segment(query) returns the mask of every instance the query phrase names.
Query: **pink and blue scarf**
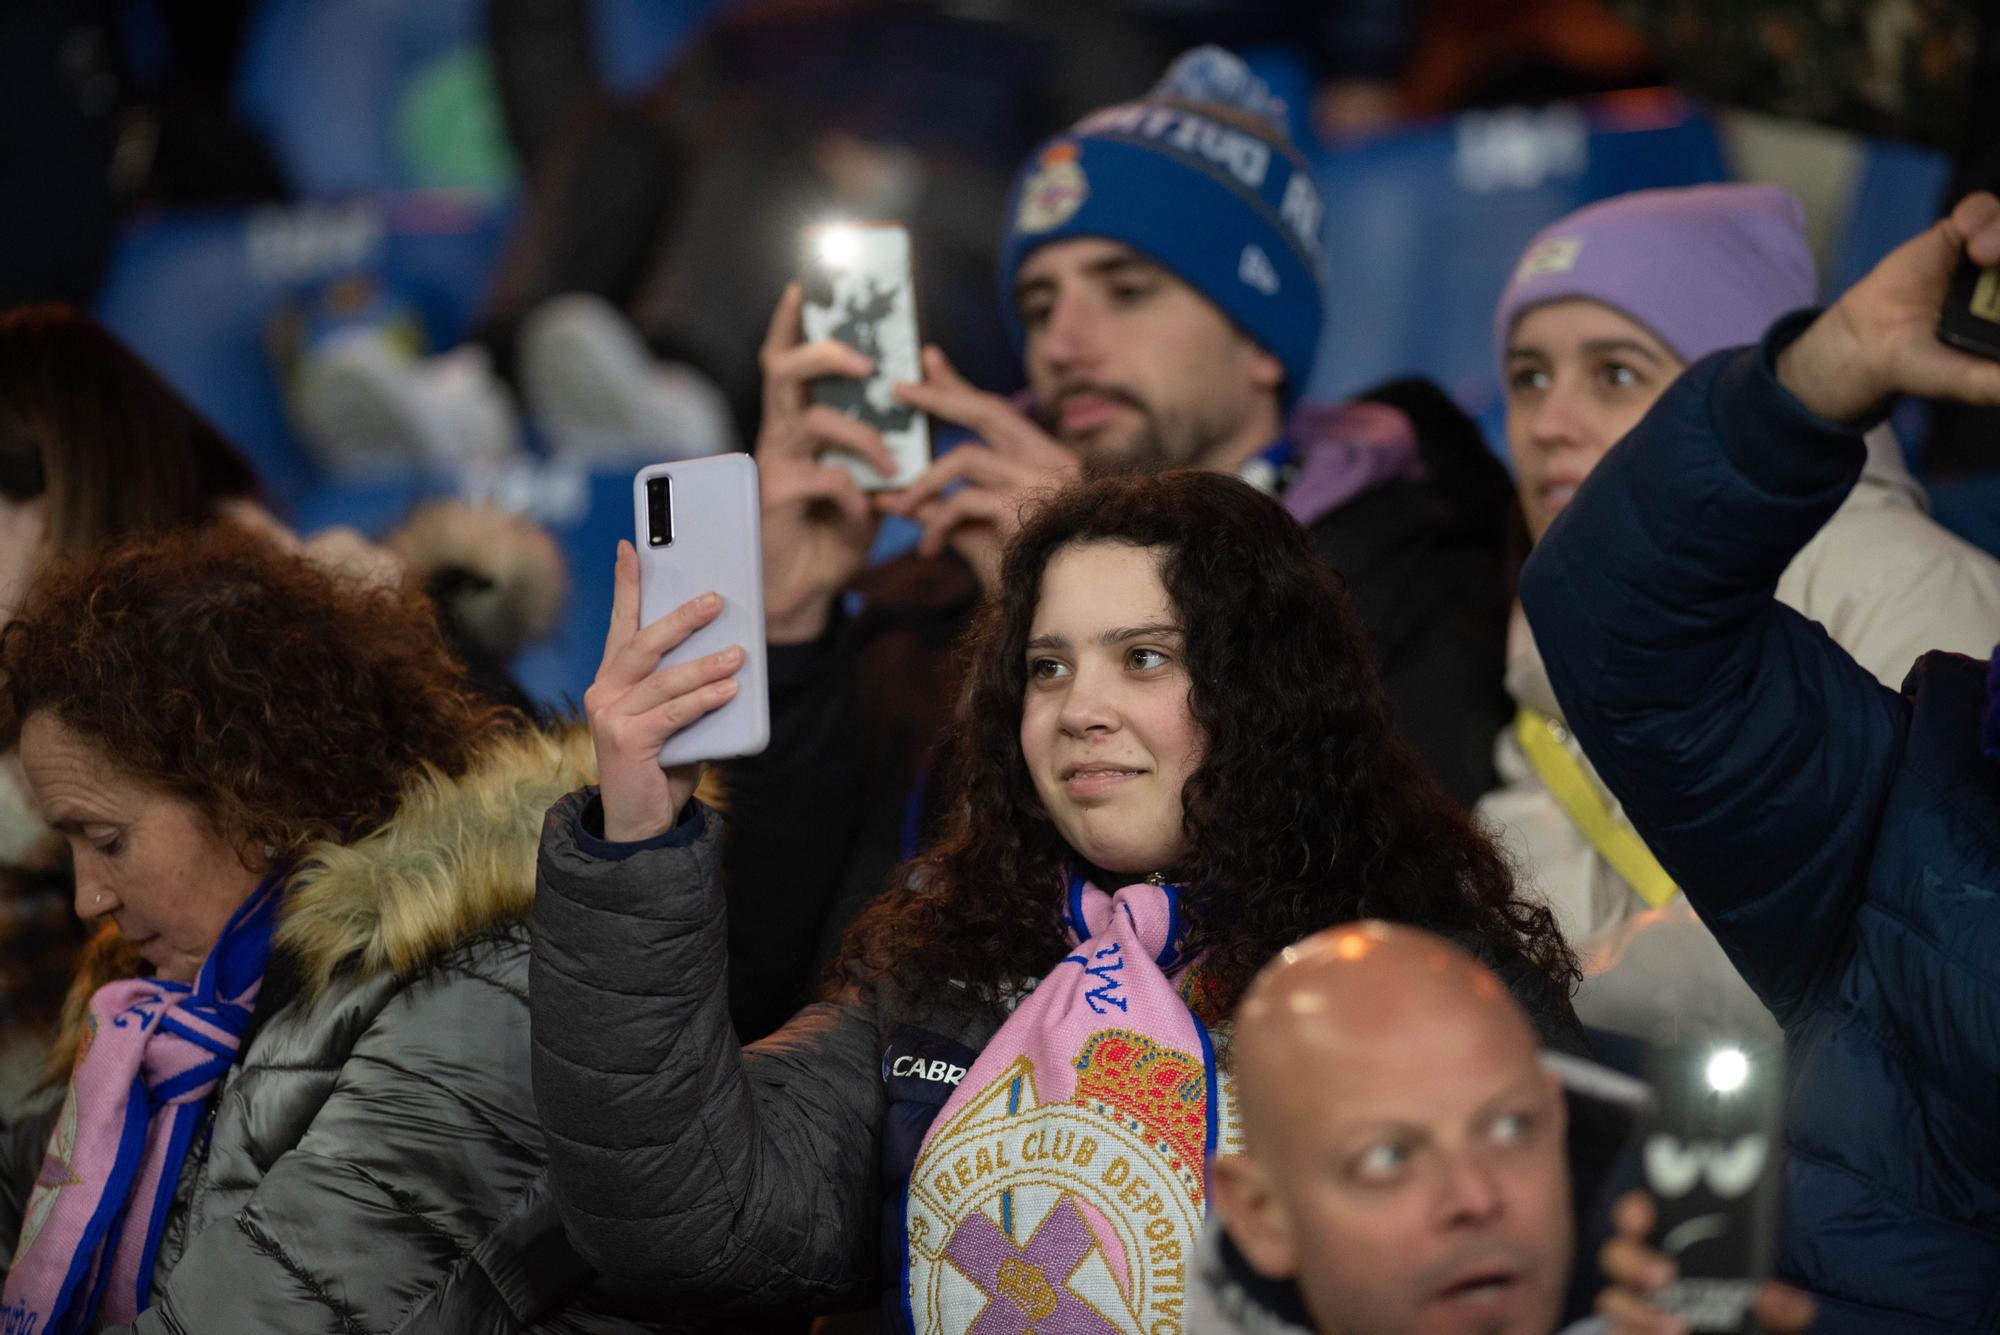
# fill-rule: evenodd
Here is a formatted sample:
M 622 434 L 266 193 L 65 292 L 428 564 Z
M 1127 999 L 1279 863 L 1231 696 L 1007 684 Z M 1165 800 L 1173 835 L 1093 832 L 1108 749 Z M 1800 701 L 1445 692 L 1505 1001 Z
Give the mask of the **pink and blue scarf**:
M 234 1062 L 261 987 L 280 895 L 278 876 L 268 877 L 232 916 L 192 985 L 145 977 L 115 981 L 96 990 L 88 1004 L 87 1027 L 61 1113 L 31 1194 L 0 1310 L 0 1331 L 55 1335 L 129 1323 L 150 1304 L 155 1255 L 188 1150 L 215 1089 Z
M 904 1203 L 904 1317 L 916 1335 L 1106 1335 L 1118 1331 L 1181 1332 L 1197 1238 L 1206 1212 L 1205 1161 L 1234 1136 L 1210 1034 L 1188 1005 L 1184 989 L 1193 985 L 1175 887 L 1141 883 L 1107 894 L 1078 880 L 1070 888 L 1066 917 L 1075 947 L 1017 1008 L 991 1039 L 940 1110 L 919 1151 Z

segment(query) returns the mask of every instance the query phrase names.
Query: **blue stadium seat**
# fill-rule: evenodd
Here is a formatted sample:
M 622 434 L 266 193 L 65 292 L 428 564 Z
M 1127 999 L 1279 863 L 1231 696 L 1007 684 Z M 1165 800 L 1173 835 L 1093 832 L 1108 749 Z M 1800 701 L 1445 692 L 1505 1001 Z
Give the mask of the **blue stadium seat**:
M 299 196 L 320 199 L 385 190 L 462 187 L 497 195 L 511 190 L 515 173 L 502 125 L 484 38 L 484 0 L 263 0 L 246 35 L 236 90 L 236 106 L 246 121 L 263 134 Z
M 435 199 L 403 198 L 338 206 L 180 211 L 148 215 L 129 227 L 118 245 L 96 302 L 98 315 L 204 412 L 251 458 L 280 507 L 296 506 L 316 480 L 314 465 L 291 434 L 269 342 L 273 318 L 286 302 L 306 300 L 318 285 L 349 274 L 374 273 L 415 308 L 434 347 L 447 347 L 463 340 L 505 234 L 507 211 Z
M 550 639 L 527 650 L 515 664 L 515 676 L 529 696 L 543 706 L 580 715 L 582 698 L 598 669 L 611 612 L 613 559 L 617 540 L 633 538 L 632 467 L 580 474 L 551 469 L 522 475 L 515 484 L 520 492 L 495 499 L 525 509 L 554 533 L 570 571 L 569 593 L 560 625 Z
M 1951 163 L 1944 154 L 1915 146 L 1887 141 L 1867 142 L 1862 169 L 1823 290 L 1832 299 L 1864 275 L 1890 250 L 1929 226 L 1940 216 L 1951 177 Z
M 1287 114 L 1287 131 L 1294 144 L 1307 145 L 1315 142 L 1316 132 L 1312 123 L 1312 105 L 1316 89 L 1316 76 L 1310 61 L 1300 49 L 1274 44 L 1238 48 L 1235 52 L 1265 84 L 1270 91 L 1285 102 Z
M 315 487 L 298 505 L 290 517 L 299 534 L 310 535 L 335 526 L 350 527 L 377 541 L 401 523 L 417 505 L 453 494 L 451 486 L 441 479 L 410 475 L 350 481 L 331 481 Z
M 655 82 L 673 59 L 707 22 L 736 0 L 593 0 L 595 48 L 602 78 L 609 89 L 626 97 L 641 94 Z
M 2000 558 L 2000 474 L 1984 474 L 1929 485 L 1933 514 L 1942 525 L 1977 546 Z
M 332 198 L 357 192 L 456 186 L 505 195 L 518 177 L 501 120 L 485 27 L 486 0 L 263 0 L 246 39 L 235 99 L 244 118 L 264 134 L 301 197 Z M 593 0 L 591 17 L 600 72 L 610 91 L 633 97 L 650 87 L 691 37 L 731 0 Z
M 1326 328 L 1307 393 L 1310 398 L 1342 398 L 1392 376 L 1419 372 L 1438 381 L 1475 415 L 1490 417 L 1500 398 L 1490 329 L 1496 300 L 1527 241 L 1544 225 L 1586 203 L 1630 190 L 1725 180 L 1726 169 L 1712 122 L 1670 93 L 1640 93 L 1582 104 L 1466 113 L 1440 125 L 1398 132 L 1349 147 L 1323 148 L 1315 162 L 1325 202 L 1329 271 Z
M 460 490 L 440 480 L 419 478 L 325 484 L 305 498 L 294 516 L 298 529 L 308 534 L 339 523 L 377 539 L 401 522 L 417 504 L 446 495 L 490 502 L 527 516 L 546 527 L 558 541 L 571 575 L 562 621 L 549 639 L 526 650 L 514 665 L 516 679 L 535 702 L 559 711 L 580 712 L 581 698 L 597 671 L 611 609 L 612 560 L 617 540 L 632 538 L 632 468 L 590 472 L 541 462 L 512 470 L 474 490 Z

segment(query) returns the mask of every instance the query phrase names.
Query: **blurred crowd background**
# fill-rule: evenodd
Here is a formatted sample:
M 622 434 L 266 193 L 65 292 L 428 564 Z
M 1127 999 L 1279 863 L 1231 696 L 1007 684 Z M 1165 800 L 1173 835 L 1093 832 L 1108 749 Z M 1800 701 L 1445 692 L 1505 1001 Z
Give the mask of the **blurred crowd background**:
M 1425 374 L 1449 389 L 1504 454 L 1490 312 L 1516 258 L 1536 230 L 1586 202 L 1638 188 L 1736 179 L 1778 182 L 1802 198 L 1830 297 L 1968 188 L 2000 184 L 1989 127 L 2000 98 L 2000 26 L 1969 0 L 966 0 L 49 0 L 0 12 L 1 304 L 60 299 L 91 309 L 205 412 L 254 462 L 278 514 L 302 533 L 341 523 L 378 535 L 437 495 L 492 500 L 547 528 L 577 573 L 551 634 L 517 662 L 518 680 L 541 704 L 576 701 L 595 669 L 608 609 L 610 549 L 630 528 L 630 472 L 659 442 L 581 446 L 536 414 L 517 351 L 524 315 L 557 293 L 593 293 L 691 377 L 690 450 L 753 436 L 758 398 L 757 346 L 806 224 L 833 216 L 899 218 L 915 230 L 924 329 L 977 384 L 1011 391 L 1021 378 L 993 297 L 997 224 L 1009 179 L 1031 146 L 1084 112 L 1140 93 L 1178 50 L 1208 40 L 1231 47 L 1283 96 L 1326 198 L 1327 322 L 1307 398 L 1334 399 L 1395 374 Z M 502 389 L 510 426 L 464 448 L 357 456 L 315 445 L 301 380 L 315 353 L 360 326 L 418 356 L 474 347 L 483 378 Z M 1945 525 L 2000 549 L 2000 454 L 1990 418 L 1905 404 L 1898 432 Z M 911 529 L 889 525 L 884 549 L 911 542 Z

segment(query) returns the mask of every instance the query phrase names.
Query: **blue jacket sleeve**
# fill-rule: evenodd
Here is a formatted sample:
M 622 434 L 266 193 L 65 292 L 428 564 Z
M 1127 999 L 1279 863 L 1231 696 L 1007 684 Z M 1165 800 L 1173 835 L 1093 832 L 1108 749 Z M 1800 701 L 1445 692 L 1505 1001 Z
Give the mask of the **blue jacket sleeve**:
M 1861 893 L 1879 819 L 1907 730 L 1907 707 L 1809 621 L 1774 599 L 1778 575 L 1838 506 L 1858 476 L 1865 456 L 1859 434 L 1817 419 L 1777 382 L 1773 359 L 1810 315 L 1781 320 L 1760 347 L 1717 354 L 1690 368 L 1597 468 L 1533 554 L 1523 574 L 1522 599 L 1564 711 L 1584 750 L 1743 975 L 1783 1023 L 1799 1016 L 1839 955 Z

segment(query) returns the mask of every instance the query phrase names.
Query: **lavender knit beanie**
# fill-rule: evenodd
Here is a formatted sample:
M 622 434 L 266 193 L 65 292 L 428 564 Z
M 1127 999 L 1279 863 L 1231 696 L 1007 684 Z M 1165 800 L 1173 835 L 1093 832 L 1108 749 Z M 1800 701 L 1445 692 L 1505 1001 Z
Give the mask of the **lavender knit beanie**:
M 1588 298 L 1609 306 L 1648 328 L 1689 365 L 1718 349 L 1756 342 L 1779 316 L 1817 300 L 1817 276 L 1805 236 L 1803 207 L 1790 193 L 1769 184 L 1725 184 L 1633 192 L 1585 207 L 1543 230 L 1528 246 L 1499 301 L 1494 324 L 1494 347 L 1502 361 L 1515 321 L 1529 308 L 1565 298 Z

